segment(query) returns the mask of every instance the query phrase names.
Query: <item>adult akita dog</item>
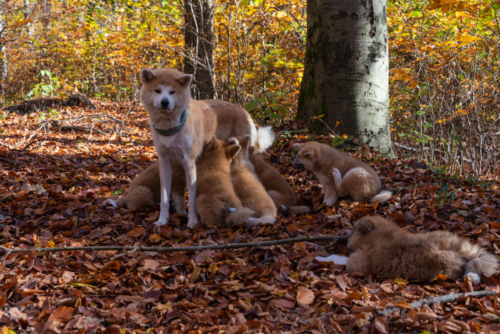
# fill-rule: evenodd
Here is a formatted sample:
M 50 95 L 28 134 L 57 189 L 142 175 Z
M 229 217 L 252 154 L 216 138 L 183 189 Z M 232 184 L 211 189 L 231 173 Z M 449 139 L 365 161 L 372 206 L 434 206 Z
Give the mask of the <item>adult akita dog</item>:
M 191 99 L 190 85 L 192 81 L 192 76 L 172 69 L 158 69 L 154 70 L 142 69 L 141 76 L 142 86 L 140 92 L 141 101 L 149 115 L 153 141 L 158 154 L 160 165 L 161 187 L 160 217 L 154 225 L 159 226 L 169 223 L 169 204 L 172 182 L 172 165 L 181 165 L 184 169 L 189 196 L 188 211 L 188 228 L 194 228 L 198 222 L 198 215 L 196 209 L 196 161 L 215 134 L 220 139 L 236 136 L 251 135 L 253 145 L 260 151 L 266 150 L 274 140 L 274 135 L 271 131 L 271 127 L 262 127 L 257 130 L 249 114 L 240 106 L 220 100 L 204 100 L 196 101 Z

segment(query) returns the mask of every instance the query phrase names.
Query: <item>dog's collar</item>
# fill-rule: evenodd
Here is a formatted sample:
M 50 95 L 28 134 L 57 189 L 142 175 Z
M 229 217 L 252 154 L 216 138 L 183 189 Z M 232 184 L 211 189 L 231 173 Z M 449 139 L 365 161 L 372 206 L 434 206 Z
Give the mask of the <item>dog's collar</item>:
M 179 125 L 166 130 L 156 128 L 153 124 L 154 131 L 155 130 L 159 135 L 166 136 L 171 136 L 175 134 L 181 130 L 185 124 L 187 120 L 188 113 L 188 109 L 186 109 L 183 113 L 180 120 L 180 124 Z

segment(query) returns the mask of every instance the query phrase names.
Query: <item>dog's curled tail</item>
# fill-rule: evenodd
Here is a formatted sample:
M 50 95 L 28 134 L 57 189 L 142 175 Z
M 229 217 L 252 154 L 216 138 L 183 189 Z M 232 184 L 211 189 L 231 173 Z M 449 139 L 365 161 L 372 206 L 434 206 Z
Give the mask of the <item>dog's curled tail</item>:
M 478 284 L 481 275 L 486 275 L 490 276 L 496 272 L 499 266 L 496 256 L 488 252 L 479 246 L 468 243 L 464 245 L 466 249 L 461 252 L 466 259 L 471 259 L 465 266 L 465 276 L 472 275 L 474 281 Z
M 307 213 L 309 212 L 309 208 L 306 206 L 289 206 L 281 205 L 281 207 L 279 208 L 282 213 L 282 214 L 287 215 L 292 214 L 292 213 L 297 215 L 298 214 L 302 214 Z
M 392 192 L 387 190 L 383 190 L 371 199 L 371 202 L 374 203 L 378 200 L 381 204 L 386 202 L 391 198 L 392 194 Z
M 245 207 L 240 207 L 238 208 L 229 208 L 229 212 L 226 217 L 226 226 L 229 226 L 243 224 L 251 217 L 254 212 L 251 210 Z
M 260 127 L 256 130 L 255 139 L 253 143 L 252 144 L 255 148 L 255 153 L 260 153 L 265 151 L 272 146 L 275 139 L 275 135 L 272 131 L 272 126 L 266 126 L 264 127 Z M 252 136 L 252 140 L 253 138 L 255 136 Z
M 106 199 L 101 205 L 101 206 L 105 206 L 110 205 L 114 207 L 114 208 L 118 208 L 124 206 L 126 201 L 125 200 L 125 193 L 124 195 L 117 199 L 116 201 L 112 199 Z

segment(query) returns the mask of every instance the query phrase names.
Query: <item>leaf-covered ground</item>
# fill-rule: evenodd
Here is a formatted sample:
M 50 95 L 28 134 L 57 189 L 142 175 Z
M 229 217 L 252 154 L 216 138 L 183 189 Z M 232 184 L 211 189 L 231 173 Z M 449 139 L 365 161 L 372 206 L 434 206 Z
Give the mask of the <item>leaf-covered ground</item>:
M 235 250 L 167 253 L 137 252 L 114 259 L 117 251 L 38 253 L 29 251 L 7 255 L 0 263 L 0 332 L 111 333 L 353 333 L 433 332 L 454 333 L 500 331 L 500 301 L 499 297 L 467 298 L 452 304 L 437 304 L 413 310 L 407 304 L 426 297 L 473 290 L 498 289 L 500 274 L 487 278 L 478 287 L 463 279 L 454 281 L 442 276 L 427 284 L 408 282 L 403 279 L 383 280 L 373 275 L 347 274 L 342 266 L 318 263 L 314 259 L 318 254 L 347 254 L 345 245 L 320 242 Z M 0 245 L 11 248 L 18 248 L 91 245 L 96 246 L 112 245 L 179 246 L 220 244 L 226 242 L 252 242 L 312 235 L 348 235 L 354 221 L 366 214 L 381 214 L 414 232 L 449 230 L 471 239 L 499 255 L 500 199 L 498 184 L 471 182 L 434 173 L 423 163 L 407 159 L 390 159 L 378 156 L 367 147 L 343 142 L 344 150 L 370 163 L 380 175 L 385 189 L 391 189 L 396 193 L 388 204 L 375 207 L 370 204 L 341 201 L 332 208 L 323 206 L 318 182 L 312 174 L 291 165 L 292 143 L 312 139 L 331 142 L 331 137 L 312 137 L 303 124 L 288 124 L 275 130 L 280 135 L 274 147 L 265 154 L 295 188 L 300 203 L 311 207 L 310 214 L 297 217 L 279 217 L 274 226 L 238 227 L 216 230 L 200 223 L 194 230 L 186 229 L 187 217 L 173 214 L 170 225 L 159 228 L 153 226 L 159 208 L 131 211 L 99 206 L 103 199 L 125 189 L 129 181 L 156 159 L 145 111 L 136 103 L 96 103 L 98 111 L 75 108 L 28 116 L 8 114 L 0 124 L 3 131 L 0 138 Z M 61 121 L 101 113 L 125 120 L 122 135 L 118 134 L 120 123 L 108 118 Z M 372 311 L 398 305 L 404 312 L 372 319 Z

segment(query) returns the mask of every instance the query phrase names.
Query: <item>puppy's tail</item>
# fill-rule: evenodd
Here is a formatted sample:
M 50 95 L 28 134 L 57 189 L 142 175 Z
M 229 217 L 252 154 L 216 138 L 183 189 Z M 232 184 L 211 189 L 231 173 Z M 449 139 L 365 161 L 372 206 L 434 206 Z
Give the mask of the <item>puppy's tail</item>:
M 388 201 L 391 197 L 392 196 L 392 192 L 391 191 L 383 190 L 380 192 L 370 200 L 372 201 L 370 202 L 375 203 L 378 199 L 379 203 L 384 203 Z
M 105 206 L 110 205 L 114 207 L 114 208 L 118 208 L 124 206 L 126 202 L 126 193 L 124 193 L 121 197 L 116 200 L 110 199 L 109 198 L 104 201 L 101 205 L 101 206 Z
M 254 212 L 251 210 L 247 208 L 243 207 L 238 207 L 240 208 L 229 208 L 229 212 L 226 217 L 226 226 L 229 226 L 243 224 L 251 217 Z
M 255 125 L 252 123 L 252 142 L 251 146 L 255 146 L 255 152 L 260 153 L 265 151 L 272 146 L 275 139 L 275 135 L 272 131 L 272 126 L 260 127 L 259 129 L 255 129 Z
M 296 215 L 301 214 L 307 213 L 309 212 L 309 208 L 306 206 L 289 206 L 281 205 L 279 208 L 280 211 L 283 215 L 296 214 Z
M 484 275 L 490 276 L 496 272 L 499 266 L 497 261 L 496 256 L 488 252 L 479 246 L 468 243 L 467 245 L 464 245 L 466 249 L 461 252 L 466 259 L 471 259 L 465 266 L 465 277 L 471 274 L 475 274 L 479 276 Z M 472 275 L 475 279 L 474 275 Z

